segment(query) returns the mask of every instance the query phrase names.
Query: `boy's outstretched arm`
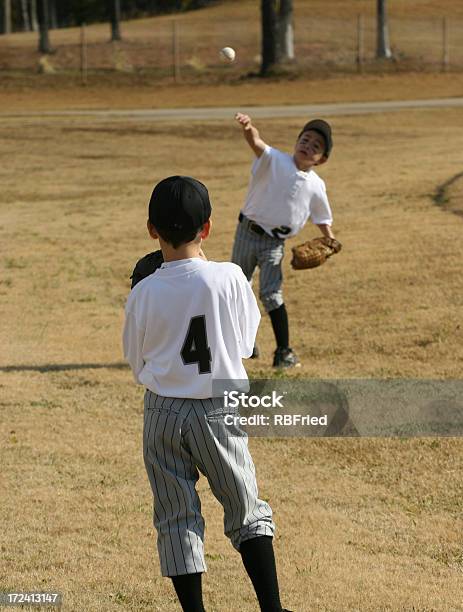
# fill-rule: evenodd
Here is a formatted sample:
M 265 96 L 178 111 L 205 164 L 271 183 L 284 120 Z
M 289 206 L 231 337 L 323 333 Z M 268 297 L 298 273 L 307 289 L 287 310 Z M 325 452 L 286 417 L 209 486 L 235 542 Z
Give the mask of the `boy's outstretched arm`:
M 333 233 L 330 225 L 324 224 L 320 224 L 316 226 L 320 229 L 320 230 L 324 237 L 335 238 L 334 233 Z
M 235 120 L 242 126 L 243 130 L 243 134 L 246 140 L 251 148 L 254 152 L 257 157 L 260 157 L 264 151 L 265 147 L 267 146 L 265 142 L 260 138 L 258 130 L 252 125 L 251 119 L 248 115 L 238 112 L 235 116 Z

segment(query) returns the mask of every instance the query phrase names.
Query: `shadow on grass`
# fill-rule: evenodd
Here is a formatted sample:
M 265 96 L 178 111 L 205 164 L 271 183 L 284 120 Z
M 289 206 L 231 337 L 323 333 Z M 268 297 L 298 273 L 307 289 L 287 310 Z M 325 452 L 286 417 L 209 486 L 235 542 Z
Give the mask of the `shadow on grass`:
M 449 188 L 463 179 L 463 172 L 460 172 L 449 179 L 438 187 L 433 197 L 434 203 L 443 208 L 459 216 L 463 216 L 463 209 L 459 203 L 452 200 L 451 196 L 449 194 Z
M 114 363 L 81 363 L 59 364 L 29 365 L 16 365 L 0 366 L 0 372 L 11 372 L 34 371 L 43 373 L 91 369 L 115 369 L 120 370 L 129 368 L 125 362 L 116 362 Z

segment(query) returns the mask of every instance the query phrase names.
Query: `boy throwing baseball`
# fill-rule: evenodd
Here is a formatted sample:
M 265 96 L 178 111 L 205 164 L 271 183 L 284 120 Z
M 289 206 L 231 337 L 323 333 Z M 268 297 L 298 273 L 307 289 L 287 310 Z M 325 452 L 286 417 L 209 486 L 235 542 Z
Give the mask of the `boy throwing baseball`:
M 241 359 L 251 356 L 260 317 L 254 294 L 240 268 L 236 264 L 205 261 L 200 244 L 209 236 L 211 207 L 207 189 L 202 183 L 190 177 L 172 176 L 156 185 L 149 204 L 148 230 L 152 238 L 159 240 L 164 260 L 160 268 L 136 284 L 127 300 L 123 340 L 125 356 L 131 367 L 135 380 L 146 388 L 144 404 L 144 460 L 154 499 L 154 517 L 162 575 L 171 578 L 182 608 L 185 612 L 204 612 L 201 577 L 206 568 L 204 553 L 204 522 L 196 486 L 200 472 L 206 476 L 213 493 L 224 508 L 224 528 L 234 547 L 238 550 L 255 589 L 261 610 L 267 612 L 282 612 L 272 542 L 274 527 L 270 506 L 258 497 L 255 470 L 244 435 L 223 435 L 227 428 L 222 427 L 226 413 L 223 396 L 214 396 L 213 381 L 248 381 Z M 223 602 L 223 610 L 240 609 L 239 602 Z
M 271 147 L 263 141 L 248 115 L 238 112 L 234 118 L 242 126 L 244 138 L 256 156 L 251 170 L 252 174 L 245 203 L 240 213 L 232 254 L 232 261 L 240 266 L 250 282 L 256 267 L 260 267 L 260 299 L 271 320 L 276 342 L 273 367 L 293 367 L 300 364 L 289 344 L 289 334 L 288 317 L 282 294 L 282 264 L 285 240 L 295 235 L 302 229 L 309 218 L 317 225 L 324 236 L 334 238 L 331 228 L 332 216 L 324 182 L 313 169 L 327 161 L 333 146 L 330 125 L 321 119 L 312 120 L 305 125 L 299 135 L 292 156 Z M 253 357 L 258 357 L 258 349 L 254 346 Z

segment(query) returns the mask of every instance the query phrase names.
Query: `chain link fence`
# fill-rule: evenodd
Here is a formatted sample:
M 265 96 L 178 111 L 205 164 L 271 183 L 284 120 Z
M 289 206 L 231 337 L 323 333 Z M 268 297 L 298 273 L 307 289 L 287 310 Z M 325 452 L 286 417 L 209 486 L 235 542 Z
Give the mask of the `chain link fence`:
M 109 26 L 103 24 L 86 28 L 50 31 L 50 39 L 55 52 L 48 57 L 48 63 L 56 72 L 115 70 L 125 72 L 148 72 L 160 78 L 189 79 L 216 74 L 218 78 L 230 78 L 258 71 L 260 66 L 260 22 L 236 19 L 228 22 L 196 18 L 192 19 L 170 18 L 121 25 L 123 40 L 117 43 L 109 43 Z M 331 18 L 295 19 L 295 67 L 302 72 L 348 71 L 463 70 L 463 20 L 445 19 L 389 19 L 389 25 L 392 59 L 378 62 L 376 58 L 376 18 L 360 16 L 354 19 Z M 35 37 L 28 33 L 0 37 L 0 70 L 36 70 L 39 58 Z M 232 64 L 222 64 L 218 52 L 224 46 L 232 46 L 237 51 L 237 60 Z

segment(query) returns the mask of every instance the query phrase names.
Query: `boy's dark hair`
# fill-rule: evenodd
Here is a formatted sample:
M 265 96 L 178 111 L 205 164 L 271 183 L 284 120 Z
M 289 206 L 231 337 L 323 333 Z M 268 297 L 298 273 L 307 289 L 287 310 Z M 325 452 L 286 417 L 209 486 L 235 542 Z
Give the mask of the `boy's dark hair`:
M 150 222 L 162 239 L 177 248 L 183 244 L 193 241 L 210 217 L 211 213 L 211 206 L 207 189 L 200 181 L 190 177 L 176 175 L 163 180 L 156 185 L 151 196 L 148 214 Z
M 163 240 L 171 245 L 175 249 L 182 245 L 193 241 L 197 236 L 199 232 L 202 228 L 202 226 L 196 230 L 192 230 L 160 229 L 156 228 L 156 230 L 159 235 Z

